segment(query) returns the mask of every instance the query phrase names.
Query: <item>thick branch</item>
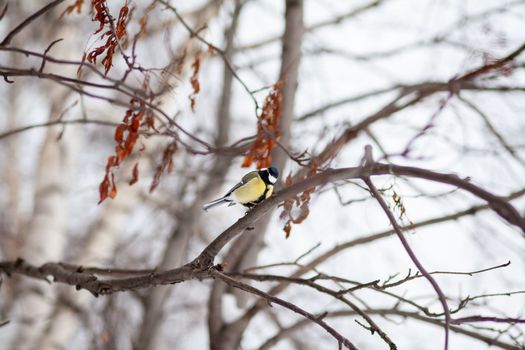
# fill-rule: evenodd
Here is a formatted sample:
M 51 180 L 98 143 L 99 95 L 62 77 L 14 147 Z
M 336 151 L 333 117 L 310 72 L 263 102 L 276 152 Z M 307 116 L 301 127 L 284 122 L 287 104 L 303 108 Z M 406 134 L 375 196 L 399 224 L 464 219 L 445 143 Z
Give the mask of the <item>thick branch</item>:
M 81 276 L 57 267 L 52 264 L 36 268 L 23 263 L 9 262 L 0 263 L 0 270 L 7 274 L 18 273 L 36 278 L 45 279 L 49 275 L 54 276 L 56 281 L 79 286 L 97 295 L 153 286 L 160 284 L 171 284 L 208 276 L 206 270 L 213 266 L 214 259 L 224 246 L 248 228 L 253 226 L 268 212 L 286 199 L 303 192 L 309 188 L 320 186 L 330 182 L 348 179 L 357 179 L 367 176 L 390 175 L 415 177 L 452 185 L 464 190 L 488 202 L 491 208 L 510 223 L 519 227 L 525 233 L 525 225 L 517 210 L 509 203 L 501 197 L 495 195 L 453 174 L 439 173 L 419 168 L 375 163 L 372 168 L 358 167 L 335 169 L 329 169 L 288 187 L 263 202 L 223 232 L 215 239 L 190 263 L 175 269 L 127 278 L 100 280 L 84 280 L 85 276 Z

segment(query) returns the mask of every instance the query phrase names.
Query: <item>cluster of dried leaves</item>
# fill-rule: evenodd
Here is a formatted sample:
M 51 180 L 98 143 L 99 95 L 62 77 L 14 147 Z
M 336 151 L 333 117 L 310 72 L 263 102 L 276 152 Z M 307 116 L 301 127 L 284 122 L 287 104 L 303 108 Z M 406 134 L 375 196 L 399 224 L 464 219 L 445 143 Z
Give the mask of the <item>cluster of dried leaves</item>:
M 99 204 L 108 197 L 115 198 L 117 191 L 114 178 L 114 168 L 118 167 L 123 161 L 131 155 L 139 137 L 139 131 L 141 124 L 146 126 L 146 128 L 155 130 L 153 111 L 147 110 L 143 100 L 132 98 L 130 102 L 130 107 L 126 112 L 122 123 L 116 128 L 114 138 L 116 143 L 115 154 L 108 157 L 106 168 L 105 176 L 99 187 L 100 199 Z M 132 173 L 131 185 L 137 182 L 138 178 L 138 164 L 135 164 Z
M 105 174 L 104 178 L 99 187 L 100 199 L 99 204 L 104 201 L 107 197 L 115 198 L 117 191 L 115 183 L 115 171 L 125 159 L 129 157 L 132 153 L 142 130 L 146 132 L 150 131 L 159 132 L 155 127 L 154 120 L 154 115 L 152 111 L 147 109 L 144 102 L 138 99 L 132 99 L 131 104 L 133 107 L 127 110 L 122 123 L 116 128 L 114 138 L 116 143 L 115 154 L 108 157 Z M 177 149 L 177 145 L 176 141 L 171 141 L 164 150 L 161 162 L 157 167 L 150 187 L 150 192 L 154 191 L 159 184 L 161 175 L 166 169 L 170 174 L 173 169 L 173 156 Z M 139 175 L 138 170 L 138 160 L 133 167 L 129 186 L 135 184 L 138 180 Z M 146 148 L 143 144 L 140 152 Z
M 262 111 L 257 124 L 257 135 L 255 141 L 245 156 L 242 167 L 249 167 L 255 160 L 259 169 L 269 167 L 271 163 L 271 153 L 276 144 L 276 141 L 280 135 L 279 123 L 281 114 L 281 110 L 282 94 L 281 90 L 282 86 L 282 81 L 278 81 L 273 87 L 265 100 Z
M 140 135 L 140 131 L 149 131 L 160 132 L 155 128 L 153 111 L 147 108 L 145 101 L 139 98 L 132 98 L 121 124 L 117 126 L 114 136 L 116 144 L 115 153 L 108 157 L 104 177 L 99 187 L 100 200 L 99 205 L 108 197 L 113 199 L 117 194 L 117 189 L 115 181 L 115 172 L 122 162 L 132 154 Z M 93 15 L 92 20 L 98 22 L 99 26 L 94 34 L 102 33 L 99 40 L 105 40 L 104 44 L 83 54 L 82 62 L 87 61 L 96 65 L 97 58 L 105 53 L 102 63 L 105 69 L 106 76 L 112 67 L 113 57 L 118 46 L 125 47 L 126 45 L 129 8 L 126 3 L 120 10 L 116 23 L 111 16 L 105 0 L 91 0 L 91 11 Z M 166 169 L 171 173 L 173 166 L 172 158 L 178 146 L 174 140 L 165 149 L 161 163 L 156 170 L 150 189 L 152 192 L 158 185 L 162 174 Z M 191 78 L 191 83 L 194 91 L 190 98 L 193 110 L 195 106 L 195 95 L 199 92 L 200 88 L 197 78 L 200 67 L 200 56 L 197 55 L 193 64 L 193 74 Z M 62 15 L 70 14 L 74 12 L 81 13 L 84 0 L 75 0 L 75 2 L 67 7 Z M 146 31 L 147 17 L 154 7 L 153 2 L 147 9 L 144 15 L 139 19 L 140 29 L 138 35 Z M 133 167 L 129 185 L 135 184 L 139 179 L 138 160 Z M 149 75 L 145 74 L 143 86 L 146 91 L 150 91 L 149 80 Z M 77 72 L 80 76 L 82 64 Z M 143 144 L 141 151 L 145 149 Z
M 309 205 L 311 198 L 311 194 L 315 191 L 315 187 L 311 187 L 300 194 L 286 200 L 283 204 L 283 210 L 280 216 L 280 220 L 287 220 L 283 228 L 287 239 L 291 235 L 292 224 L 300 224 L 309 216 Z M 315 160 L 310 163 L 310 168 L 306 175 L 303 179 L 305 179 L 316 174 L 319 166 Z M 285 181 L 285 186 L 287 187 L 292 185 L 292 178 L 289 174 Z M 298 214 L 295 216 L 292 212 L 295 206 L 298 210 Z
M 102 33 L 99 40 L 107 39 L 104 44 L 95 48 L 89 52 L 85 52 L 82 58 L 82 63 L 86 60 L 91 63 L 96 64 L 98 56 L 107 53 L 101 62 L 105 69 L 106 76 L 113 65 L 113 57 L 117 47 L 121 45 L 125 48 L 126 42 L 127 28 L 129 9 L 126 3 L 120 10 L 117 20 L 114 24 L 112 19 L 108 11 L 106 0 L 91 0 L 91 7 L 93 14 L 92 20 L 100 24 L 94 34 Z M 67 7 L 63 14 L 70 14 L 75 11 L 80 14 L 83 3 L 83 0 L 76 0 L 73 4 Z M 80 75 L 82 65 L 79 66 L 78 74 Z
M 129 11 L 128 6 L 123 6 L 120 10 L 118 18 L 114 30 L 109 25 L 109 29 L 101 35 L 100 39 L 103 40 L 105 36 L 107 36 L 106 43 L 103 45 L 96 48 L 87 54 L 87 60 L 95 65 L 98 56 L 106 52 L 106 56 L 103 58 L 102 63 L 105 69 L 106 76 L 112 66 L 113 56 L 120 40 L 123 45 L 126 43 L 121 40 L 124 40 L 126 35 L 127 16 Z M 111 23 L 111 19 L 104 0 L 92 0 L 92 5 L 94 9 L 95 13 L 93 20 L 99 22 L 99 27 L 95 33 L 96 34 L 102 31 L 107 25 Z

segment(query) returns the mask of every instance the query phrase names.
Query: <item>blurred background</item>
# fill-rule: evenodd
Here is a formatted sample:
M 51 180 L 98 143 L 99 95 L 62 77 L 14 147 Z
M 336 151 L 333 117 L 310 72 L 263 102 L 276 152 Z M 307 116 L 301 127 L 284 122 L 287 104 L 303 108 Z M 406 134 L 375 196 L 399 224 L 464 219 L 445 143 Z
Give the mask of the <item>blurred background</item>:
M 202 204 L 222 195 L 256 164 L 244 169 L 242 163 L 258 134 L 258 119 L 275 82 L 283 81 L 279 145 L 273 149 L 272 160 L 281 170 L 281 179 L 302 180 L 314 160 L 319 169 L 359 166 L 365 144 L 372 145 L 376 160 L 454 174 L 510 201 L 523 216 L 525 205 L 525 56 L 518 50 L 525 43 L 525 1 L 384 0 L 348 1 L 324 0 L 99 1 L 49 1 L 50 8 L 7 39 L 14 28 L 48 4 L 39 0 L 0 1 L 5 12 L 0 23 L 0 180 L 0 261 L 12 261 L 21 258 L 34 265 L 56 262 L 127 269 L 170 269 L 186 263 L 246 212 L 240 205 L 203 212 Z M 258 298 L 210 279 L 94 297 L 86 291 L 16 275 L 4 276 L 0 288 L 0 322 L 0 349 L 335 349 L 339 345 L 325 330 L 282 307 L 256 304 Z M 343 294 L 373 320 L 400 349 L 443 349 L 443 311 L 432 287 L 423 277 L 402 281 L 417 271 L 396 237 L 385 214 L 360 180 L 326 184 L 310 195 L 308 218 L 292 226 L 288 239 L 279 207 L 226 247 L 216 260 L 228 271 L 300 277 L 332 276 L 318 283 L 336 291 L 378 280 L 374 288 L 364 288 Z M 455 317 L 478 316 L 525 319 L 525 244 L 523 233 L 490 210 L 483 201 L 458 188 L 429 181 L 388 175 L 373 179 L 401 225 L 412 248 L 428 271 L 473 272 L 500 266 L 477 274 L 435 274 Z M 348 304 L 301 284 L 291 284 L 277 295 L 319 316 L 361 349 L 390 348 Z M 525 348 L 524 322 L 475 322 L 452 327 L 449 349 Z M 99 203 L 108 157 L 115 154 L 115 131 L 128 110 L 137 111 L 133 97 L 148 103 L 138 109 L 155 118 L 154 128 L 144 120 L 132 153 L 107 174 L 115 174 L 116 197 Z M 280 283 L 242 280 L 267 292 Z M 111 22 L 97 22 L 98 6 L 113 18 Z M 113 37 L 112 67 L 103 60 Z M 495 69 L 489 66 L 517 51 L 516 55 Z M 116 37 L 121 19 L 127 33 Z M 94 63 L 91 53 L 106 45 Z M 166 156 L 170 143 L 177 149 Z M 130 187 L 134 172 L 139 180 Z M 159 174 L 158 187 L 150 190 Z

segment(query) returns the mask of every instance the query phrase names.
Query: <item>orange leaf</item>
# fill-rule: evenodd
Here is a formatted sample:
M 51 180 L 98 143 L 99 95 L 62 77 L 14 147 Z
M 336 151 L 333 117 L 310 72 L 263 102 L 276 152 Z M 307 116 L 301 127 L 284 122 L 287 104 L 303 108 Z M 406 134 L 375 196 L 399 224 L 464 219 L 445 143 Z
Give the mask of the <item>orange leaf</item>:
M 106 173 L 106 175 L 103 180 L 100 184 L 99 187 L 99 191 L 100 199 L 98 203 L 99 204 L 101 203 L 107 198 L 108 194 L 109 181 L 109 177 Z
M 292 178 L 291 173 L 289 173 L 285 181 L 286 188 L 287 187 L 289 187 L 292 183 Z
M 134 166 L 132 172 L 132 178 L 129 183 L 130 186 L 134 184 L 138 181 L 138 161 Z
M 153 192 L 160 183 L 160 178 L 162 174 L 167 168 L 169 173 L 171 173 L 173 169 L 173 156 L 177 149 L 177 145 L 175 141 L 174 141 L 168 145 L 164 151 L 163 156 L 162 162 L 157 167 L 152 182 L 150 186 L 150 192 Z
M 129 10 L 128 6 L 123 6 L 120 11 L 116 26 L 115 31 L 116 36 L 120 39 L 126 34 L 126 23 L 127 17 Z
M 80 14 L 81 12 L 81 8 L 83 4 L 83 0 L 75 0 L 75 2 L 71 5 L 68 6 L 61 15 L 60 17 L 62 17 L 67 14 L 69 15 L 70 14 L 74 11 L 75 11 Z
M 114 199 L 116 197 L 117 191 L 117 190 L 115 182 L 114 174 L 112 172 L 111 177 L 111 190 L 108 195 L 111 199 Z
M 191 83 L 193 90 L 192 94 L 189 97 L 190 101 L 190 105 L 193 112 L 195 111 L 195 106 L 196 102 L 195 99 L 196 95 L 200 92 L 200 84 L 198 80 L 198 75 L 200 68 L 200 52 L 197 52 L 195 59 L 192 65 L 193 71 L 192 75 L 190 79 L 190 83 Z
M 253 156 L 249 155 L 246 155 L 244 159 L 242 165 L 241 163 L 241 167 L 248 167 L 252 164 L 253 160 Z
M 122 156 L 122 159 L 127 158 L 132 152 L 138 138 L 138 133 L 134 132 L 130 132 L 126 141 L 124 145 L 124 152 Z
M 100 340 L 102 344 L 107 344 L 109 342 L 110 338 L 108 333 L 107 332 L 103 332 L 99 337 Z
M 154 116 L 152 112 L 149 112 L 146 117 L 146 126 L 150 129 L 154 130 L 155 132 L 159 133 L 159 131 L 155 126 L 155 120 Z
M 136 133 L 139 129 L 142 116 L 143 116 L 143 112 L 140 112 L 136 114 L 132 121 L 131 126 L 131 130 Z
M 124 133 L 127 129 L 129 127 L 125 124 L 119 124 L 115 130 L 115 134 L 114 139 L 117 143 L 117 144 L 121 144 L 123 140 Z
M 283 229 L 285 233 L 285 238 L 288 239 L 291 233 L 292 226 L 290 221 L 288 221 L 283 228 Z

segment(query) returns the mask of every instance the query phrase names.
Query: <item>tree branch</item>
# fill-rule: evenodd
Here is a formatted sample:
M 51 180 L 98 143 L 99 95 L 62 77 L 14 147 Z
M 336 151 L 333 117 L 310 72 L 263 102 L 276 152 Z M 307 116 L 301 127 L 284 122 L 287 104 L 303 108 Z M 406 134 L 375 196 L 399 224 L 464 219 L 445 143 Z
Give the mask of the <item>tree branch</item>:
M 265 214 L 285 200 L 305 191 L 309 188 L 321 186 L 327 183 L 348 179 L 356 179 L 369 176 L 390 175 L 415 177 L 452 185 L 462 189 L 488 202 L 489 206 L 509 222 L 519 227 L 525 233 L 525 225 L 517 210 L 512 205 L 502 198 L 482 189 L 466 180 L 460 178 L 454 174 L 439 173 L 419 168 L 401 166 L 390 164 L 375 163 L 372 167 L 355 167 L 335 169 L 328 169 L 324 171 L 286 188 L 261 203 L 214 239 L 192 262 L 181 267 L 166 271 L 154 272 L 148 275 L 126 278 L 102 280 L 88 278 L 80 273 L 72 273 L 56 264 L 44 265 L 39 268 L 18 262 L 0 262 L 0 270 L 6 274 L 17 273 L 45 280 L 48 275 L 54 276 L 56 281 L 73 285 L 77 285 L 97 295 L 154 286 L 160 284 L 168 284 L 177 283 L 196 278 L 203 278 L 208 276 L 207 270 L 212 267 L 216 256 L 229 242 L 250 227 L 254 226 Z
M 440 327 L 445 327 L 445 324 L 439 320 L 432 318 L 423 316 L 417 313 L 394 309 L 364 309 L 363 311 L 370 315 L 393 316 L 400 316 L 404 318 L 412 319 Z M 479 333 L 468 330 L 460 327 L 451 325 L 449 329 L 453 332 L 464 335 L 470 338 L 478 340 L 490 346 L 494 346 L 506 350 L 522 350 L 521 346 L 516 346 L 484 335 Z M 265 343 L 259 347 L 259 350 L 269 350 L 281 340 L 286 338 L 290 334 L 310 324 L 307 320 L 302 320 L 285 328 L 269 339 Z M 327 318 L 345 317 L 357 315 L 356 312 L 348 310 L 343 310 L 339 311 L 331 312 L 326 315 Z
M 338 341 L 339 346 L 344 345 L 347 349 L 358 350 L 351 342 L 322 320 L 323 317 L 316 316 L 304 310 L 296 305 L 266 293 L 254 287 L 236 280 L 214 269 L 210 270 L 212 276 L 220 279 L 227 284 L 231 286 L 245 291 L 259 296 L 269 303 L 274 303 L 282 306 L 294 312 L 299 314 L 322 327 Z
M 46 5 L 23 21 L 6 35 L 6 36 L 0 44 L 0 46 L 5 46 L 9 45 L 13 38 L 21 31 L 33 21 L 53 8 L 65 0 L 56 0 Z

